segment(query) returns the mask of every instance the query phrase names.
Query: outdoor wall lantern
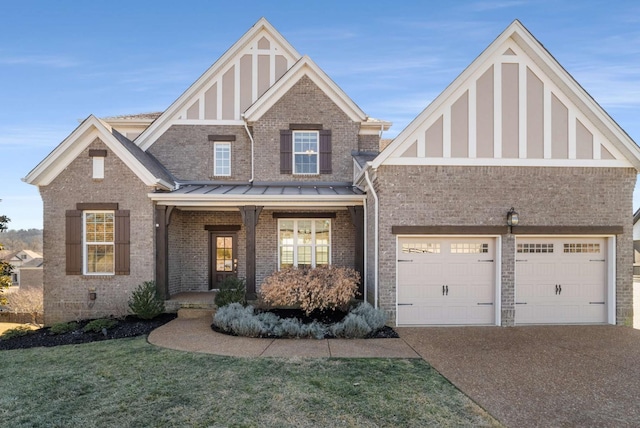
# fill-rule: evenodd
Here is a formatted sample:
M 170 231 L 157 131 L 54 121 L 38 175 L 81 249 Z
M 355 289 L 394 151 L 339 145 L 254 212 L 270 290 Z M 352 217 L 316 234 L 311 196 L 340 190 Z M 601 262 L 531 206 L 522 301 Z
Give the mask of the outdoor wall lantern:
M 513 207 L 508 211 L 507 216 L 507 224 L 510 228 L 514 226 L 517 226 L 519 222 L 519 214 L 515 211 Z

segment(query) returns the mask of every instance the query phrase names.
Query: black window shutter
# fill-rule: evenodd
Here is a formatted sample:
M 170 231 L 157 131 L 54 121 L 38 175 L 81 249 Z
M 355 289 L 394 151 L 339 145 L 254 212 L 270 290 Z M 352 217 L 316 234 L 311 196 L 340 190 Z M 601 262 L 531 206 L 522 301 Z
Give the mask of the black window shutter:
M 292 174 L 292 130 L 280 130 L 280 174 Z
M 115 246 L 114 250 L 115 254 L 115 275 L 130 275 L 130 216 L 128 210 L 117 210 L 115 213 Z
M 67 210 L 66 213 L 65 237 L 66 255 L 66 275 L 82 275 L 82 211 L 78 210 Z
M 331 137 L 331 130 L 320 130 L 319 133 L 320 140 L 319 141 L 319 148 L 320 166 L 319 170 L 320 174 L 332 174 Z

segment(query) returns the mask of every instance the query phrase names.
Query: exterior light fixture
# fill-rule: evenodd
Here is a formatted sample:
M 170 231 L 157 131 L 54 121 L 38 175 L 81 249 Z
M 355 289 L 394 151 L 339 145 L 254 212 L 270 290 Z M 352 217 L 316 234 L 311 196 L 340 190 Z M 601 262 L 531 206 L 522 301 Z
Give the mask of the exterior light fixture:
M 519 214 L 515 211 L 513 207 L 508 211 L 507 216 L 507 225 L 511 227 L 513 226 L 517 226 L 519 222 Z

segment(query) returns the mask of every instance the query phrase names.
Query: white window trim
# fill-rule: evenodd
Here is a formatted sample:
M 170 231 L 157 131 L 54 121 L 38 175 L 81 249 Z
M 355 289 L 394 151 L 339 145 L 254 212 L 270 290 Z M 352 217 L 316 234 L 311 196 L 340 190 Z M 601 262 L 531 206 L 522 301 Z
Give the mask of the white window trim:
M 213 150 L 214 154 L 213 167 L 213 175 L 219 177 L 228 177 L 232 175 L 231 168 L 231 142 L 214 142 Z M 229 171 L 227 174 L 221 173 L 217 170 L 218 166 L 217 161 L 217 151 L 218 147 L 228 147 L 229 157 L 228 161 L 229 163 L 228 167 Z
M 115 275 L 115 212 L 111 210 L 89 210 L 83 211 L 82 220 L 82 247 L 83 269 L 83 274 L 89 276 L 111 276 Z M 87 234 L 86 227 L 86 222 L 87 214 L 95 214 L 98 213 L 110 213 L 114 215 L 114 241 L 108 242 L 94 242 L 88 243 L 86 239 Z M 89 245 L 111 245 L 113 248 L 113 263 L 111 272 L 89 272 L 88 267 L 88 252 L 87 250 Z
M 331 218 L 283 218 L 278 220 L 277 229 L 278 267 L 278 271 L 282 269 L 281 264 L 281 250 L 282 244 L 280 238 L 281 221 L 294 221 L 293 234 L 293 267 L 297 267 L 298 265 L 297 239 L 298 229 L 297 225 L 298 221 L 312 221 L 312 237 L 311 267 L 316 268 L 316 258 L 315 227 L 315 221 L 329 221 L 329 233 L 328 256 L 328 265 L 332 265 L 332 230 L 333 222 Z
M 309 130 L 301 130 L 297 131 L 292 131 L 292 169 L 293 175 L 304 175 L 311 176 L 320 174 L 320 138 L 319 131 Z M 316 152 L 295 152 L 295 136 L 299 133 L 312 133 L 316 135 Z M 301 155 L 307 154 L 316 156 L 316 171 L 309 173 L 301 173 L 296 171 L 296 154 Z
M 92 158 L 93 162 L 93 173 L 92 177 L 93 179 L 97 179 L 99 180 L 104 179 L 104 173 L 105 171 L 104 166 L 104 162 L 105 158 L 100 156 L 95 156 Z

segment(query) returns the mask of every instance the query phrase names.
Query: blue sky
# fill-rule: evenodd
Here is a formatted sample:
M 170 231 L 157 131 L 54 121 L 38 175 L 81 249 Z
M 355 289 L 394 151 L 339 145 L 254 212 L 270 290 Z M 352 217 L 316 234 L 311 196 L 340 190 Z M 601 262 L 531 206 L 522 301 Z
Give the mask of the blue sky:
M 90 113 L 99 117 L 164 110 L 262 16 L 266 17 L 301 54 L 308 54 L 370 116 L 392 121 L 394 125 L 383 137 L 394 137 L 517 17 L 635 141 L 640 142 L 640 1 L 511 0 L 463 1 L 226 1 L 34 1 L 4 2 L 0 39 L 0 213 L 10 216 L 12 229 L 42 227 L 42 205 L 37 189 L 20 181 Z M 640 192 L 635 191 L 634 210 L 640 206 Z

